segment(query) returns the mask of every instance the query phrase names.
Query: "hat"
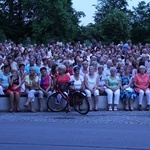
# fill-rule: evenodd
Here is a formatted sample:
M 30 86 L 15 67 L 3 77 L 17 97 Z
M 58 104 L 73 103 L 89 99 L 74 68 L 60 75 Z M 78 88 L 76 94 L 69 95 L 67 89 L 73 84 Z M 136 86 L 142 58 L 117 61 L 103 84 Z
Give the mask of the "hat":
M 63 70 L 66 71 L 66 66 L 61 64 L 61 65 L 58 66 L 58 68 Z
M 141 69 L 145 69 L 147 68 L 143 65 L 142 65 L 138 68 Z

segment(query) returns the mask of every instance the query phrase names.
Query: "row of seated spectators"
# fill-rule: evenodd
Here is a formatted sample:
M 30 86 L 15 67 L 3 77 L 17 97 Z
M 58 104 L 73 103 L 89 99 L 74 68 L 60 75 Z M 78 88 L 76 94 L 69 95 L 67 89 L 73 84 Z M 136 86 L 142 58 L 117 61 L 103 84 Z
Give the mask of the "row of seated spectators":
M 108 110 L 116 110 L 121 99 L 125 105 L 125 110 L 134 110 L 132 104 L 139 92 L 139 97 L 138 101 L 139 105 L 139 110 L 142 110 L 142 103 L 144 94 L 146 94 L 147 100 L 147 110 L 150 110 L 150 92 L 149 85 L 150 65 L 149 61 L 150 57 L 149 53 L 150 51 L 150 44 L 143 45 L 139 44 L 138 46 L 132 45 L 131 40 L 124 44 L 121 41 L 117 46 L 112 43 L 108 46 L 103 45 L 99 42 L 87 46 L 78 42 L 74 46 L 70 43 L 63 44 L 62 42 L 50 43 L 46 46 L 43 44 L 39 45 L 29 45 L 25 47 L 21 44 L 16 45 L 11 41 L 6 41 L 2 44 L 0 44 L 0 67 L 1 71 L 0 76 L 0 94 L 2 95 L 6 93 L 9 95 L 10 103 L 10 112 L 14 111 L 14 102 L 16 105 L 16 111 L 20 112 L 20 97 L 22 92 L 27 92 L 27 100 L 24 106 L 26 107 L 31 106 L 31 111 L 35 112 L 34 106 L 35 94 L 38 94 L 39 106 L 40 111 L 43 111 L 43 98 L 50 95 L 54 92 L 55 76 L 58 73 L 60 85 L 64 85 L 69 80 L 74 80 L 74 88 L 79 90 L 84 90 L 88 98 L 90 105 L 90 109 L 92 112 L 92 100 L 91 96 L 94 95 L 94 110 L 98 110 L 98 97 L 100 93 L 107 92 Z

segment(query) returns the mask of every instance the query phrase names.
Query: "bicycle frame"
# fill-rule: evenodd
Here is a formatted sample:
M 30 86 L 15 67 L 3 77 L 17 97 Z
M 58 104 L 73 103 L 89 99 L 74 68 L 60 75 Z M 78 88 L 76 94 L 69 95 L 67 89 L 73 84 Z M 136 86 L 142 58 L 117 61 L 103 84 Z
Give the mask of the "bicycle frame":
M 58 77 L 57 75 L 54 81 L 54 89 L 55 93 L 52 94 L 47 102 L 47 104 L 50 110 L 54 112 L 59 112 L 65 109 L 66 107 L 66 112 L 69 112 L 69 108 L 68 106 L 74 107 L 74 108 L 78 113 L 86 115 L 89 111 L 89 103 L 85 93 L 82 91 L 78 90 L 74 90 L 69 86 L 73 85 L 74 82 L 69 81 L 65 84 L 63 88 L 61 88 L 62 83 L 60 86 L 58 81 Z M 63 99 L 63 101 L 61 102 L 58 101 Z M 66 103 L 63 102 L 65 101 Z M 60 98 L 61 95 L 61 99 Z
M 71 105 L 71 100 L 69 95 L 64 94 L 63 90 L 62 92 L 60 88 L 59 89 L 58 81 L 58 77 L 56 75 L 56 80 L 57 78 L 54 88 L 56 91 L 56 92 L 60 92 L 58 93 L 64 98 L 62 99 L 66 100 L 69 105 Z M 69 83 L 65 83 L 68 84 L 68 85 L 65 86 L 69 86 L 69 85 Z M 71 84 L 70 83 L 70 85 L 71 85 Z M 68 90 L 69 92 L 69 89 Z M 67 92 L 67 94 L 68 94 L 68 93 Z

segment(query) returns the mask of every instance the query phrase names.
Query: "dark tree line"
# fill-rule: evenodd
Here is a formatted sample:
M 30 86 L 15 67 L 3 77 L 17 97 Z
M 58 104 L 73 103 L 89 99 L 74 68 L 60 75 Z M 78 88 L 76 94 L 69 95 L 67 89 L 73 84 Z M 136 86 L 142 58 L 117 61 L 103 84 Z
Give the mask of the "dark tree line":
M 74 42 L 78 41 L 91 40 L 101 41 L 105 43 L 115 42 L 116 43 L 130 39 L 135 43 L 143 43 L 150 42 L 150 3 L 146 3 L 143 1 L 140 2 L 137 7 L 134 7 L 132 11 L 127 9 L 128 4 L 127 0 L 100 0 L 96 8 L 95 17 L 95 24 L 89 24 L 86 26 L 79 26 L 79 22 L 80 17 L 85 15 L 82 11 L 78 12 L 72 7 L 72 0 L 0 0 L 0 41 L 3 41 L 5 38 L 10 39 L 17 43 L 29 41 L 35 43 L 46 43 L 50 41 L 50 39 L 60 40 L 64 42 L 69 41 Z

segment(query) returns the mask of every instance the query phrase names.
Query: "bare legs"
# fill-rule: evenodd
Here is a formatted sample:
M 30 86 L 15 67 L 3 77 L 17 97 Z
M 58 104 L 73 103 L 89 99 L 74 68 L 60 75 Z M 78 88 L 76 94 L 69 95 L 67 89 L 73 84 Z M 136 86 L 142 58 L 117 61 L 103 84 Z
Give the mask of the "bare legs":
M 10 110 L 8 111 L 12 112 L 14 109 L 14 93 L 12 92 L 9 93 L 10 105 Z
M 30 103 L 31 111 L 32 112 L 36 112 L 34 108 L 34 102 L 32 97 L 28 97 L 28 98 L 25 104 L 23 105 L 26 107 L 30 106 L 29 105 Z
M 10 110 L 8 111 L 12 112 L 14 109 L 14 102 L 16 102 L 16 111 L 19 112 L 20 110 L 20 95 L 17 91 L 16 93 L 11 92 L 9 93 L 10 105 Z
M 41 98 L 39 98 L 40 111 L 41 113 L 43 110 L 43 99 Z

